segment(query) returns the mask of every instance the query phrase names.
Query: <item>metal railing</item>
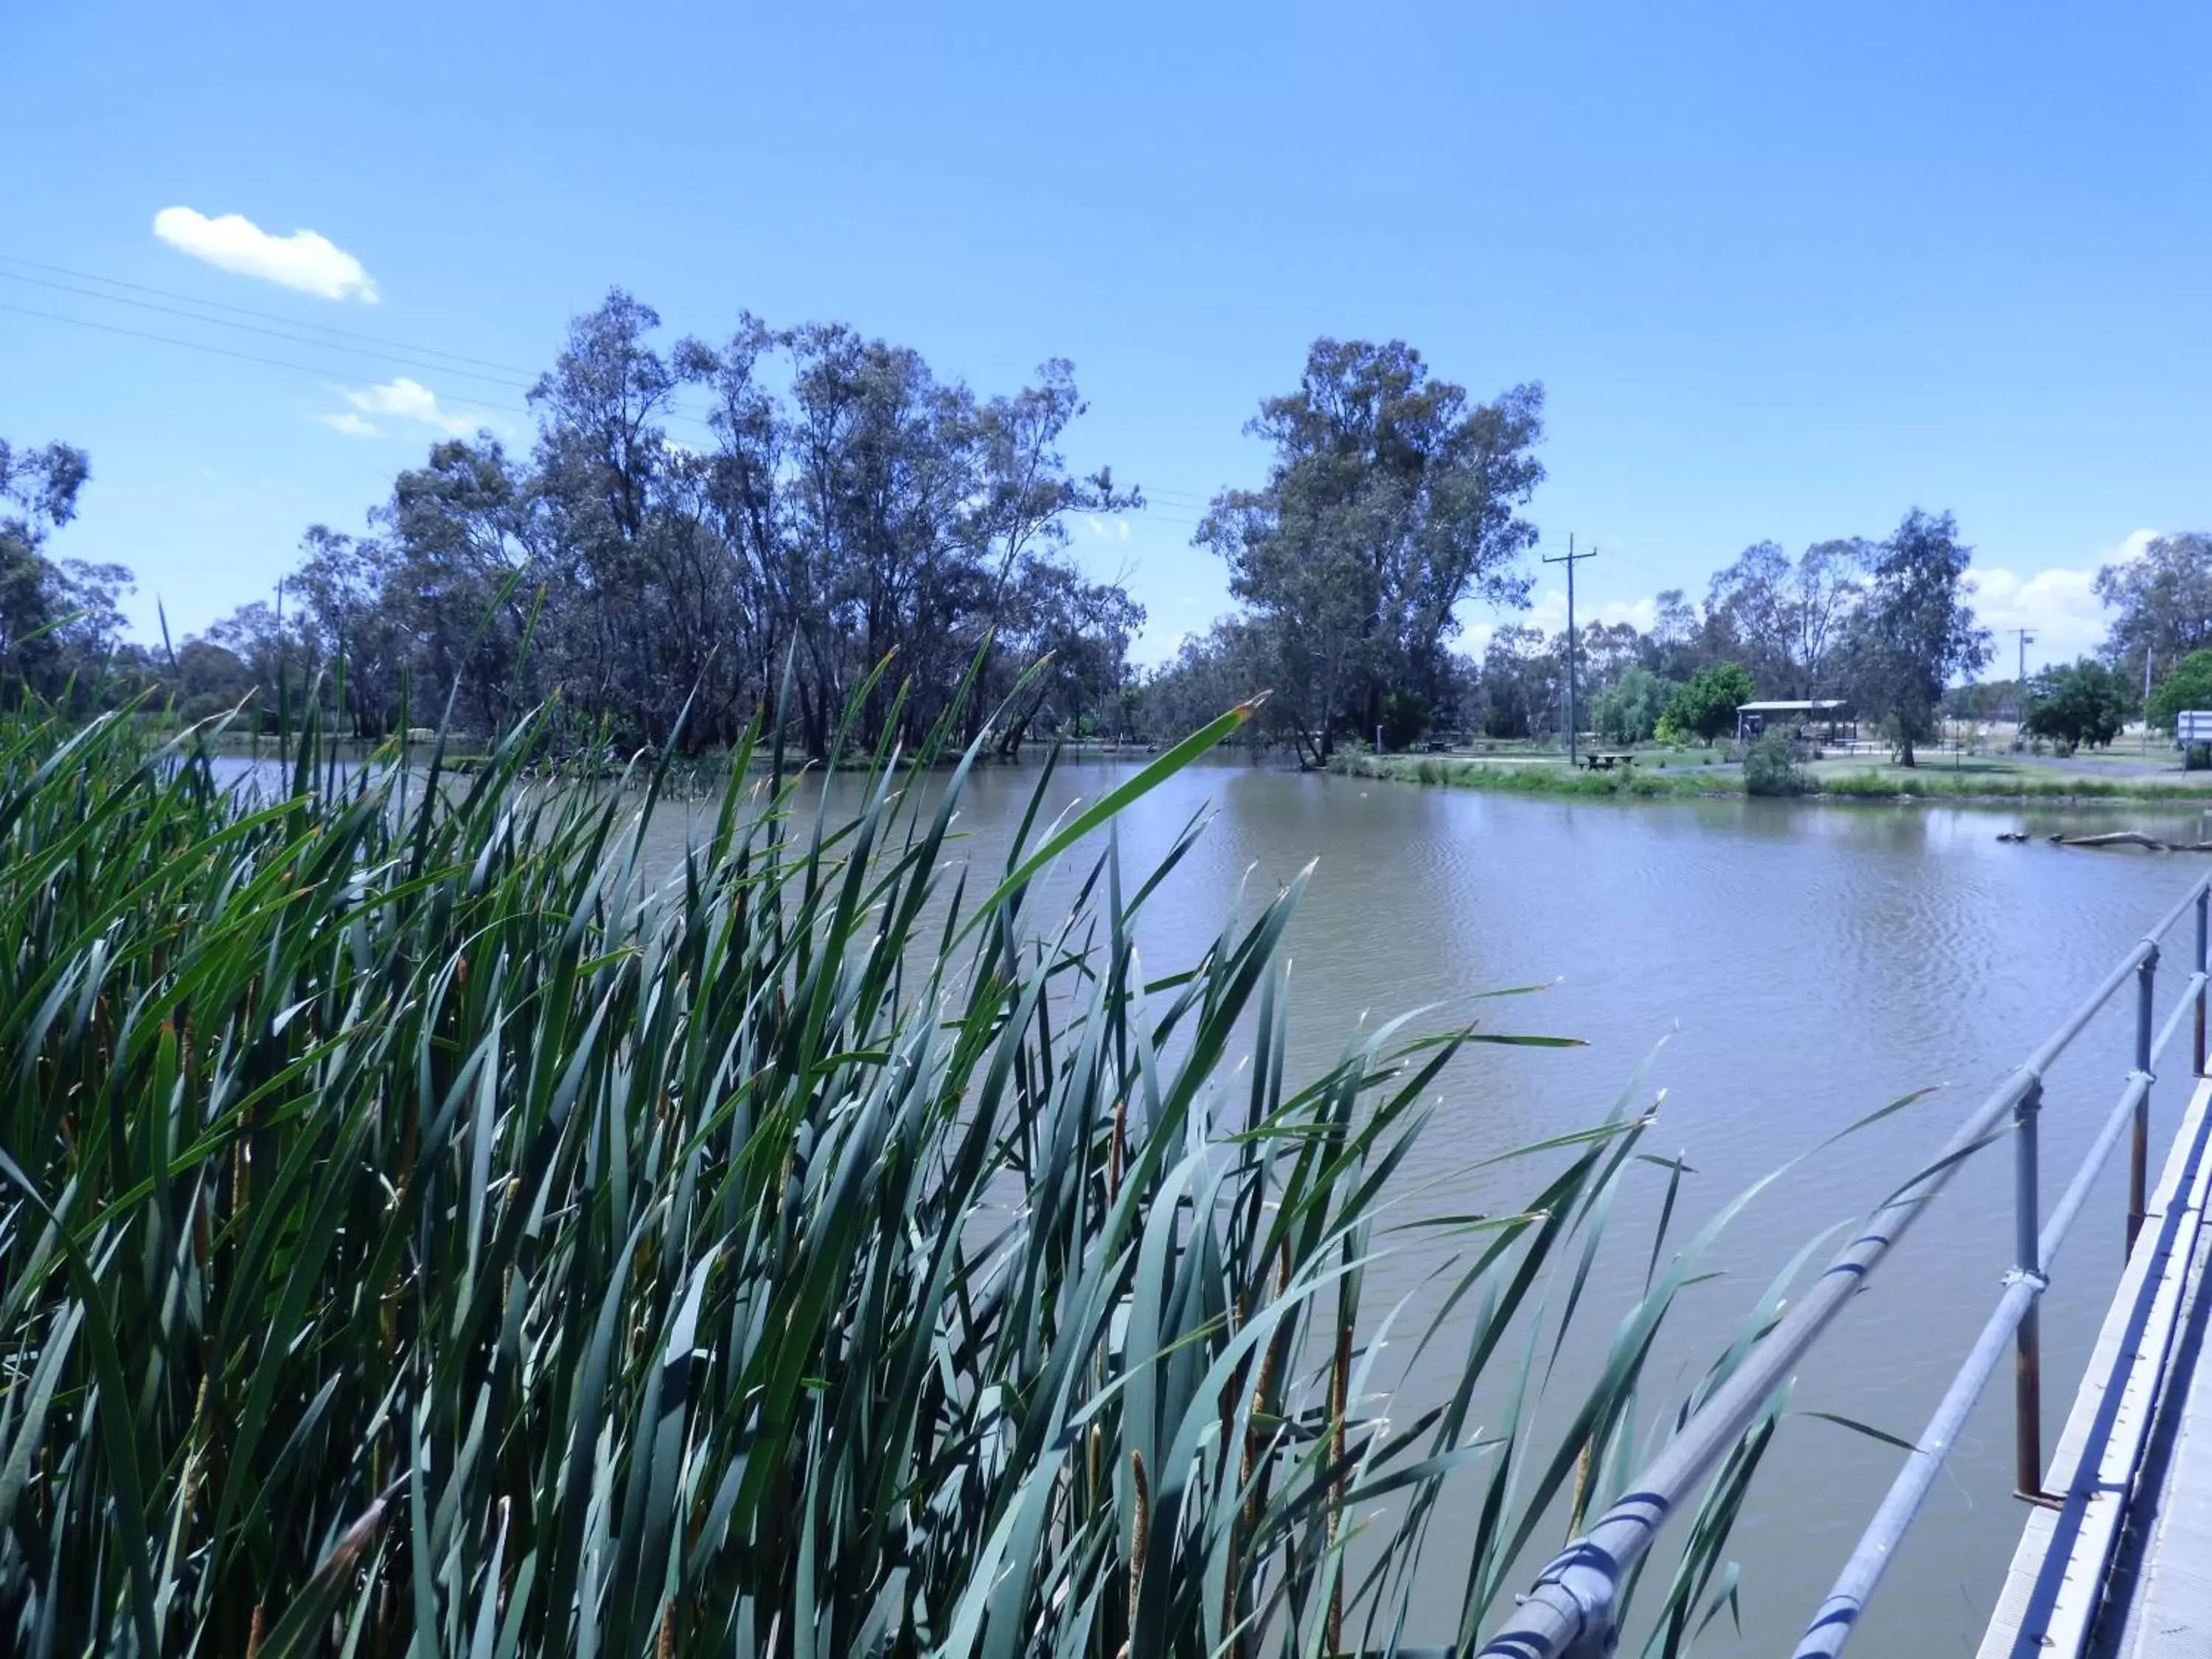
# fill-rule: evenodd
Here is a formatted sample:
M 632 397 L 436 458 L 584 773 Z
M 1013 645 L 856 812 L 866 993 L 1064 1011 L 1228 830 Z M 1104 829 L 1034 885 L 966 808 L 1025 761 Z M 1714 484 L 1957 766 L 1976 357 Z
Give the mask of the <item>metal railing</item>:
M 2194 1073 L 2206 1071 L 2208 922 L 2212 922 L 2212 874 L 2199 879 L 2069 1018 L 1966 1118 L 1925 1171 L 1882 1206 L 1638 1477 L 1626 1494 L 1542 1571 L 1531 1592 L 1481 1651 L 1486 1659 L 1600 1659 L 1615 1648 L 1619 1593 L 1670 1516 L 1685 1506 L 1880 1262 L 1972 1152 L 2009 1131 L 2014 1145 L 2014 1261 L 1996 1308 L 1797 1649 L 1799 1659 L 1830 1659 L 1840 1652 L 1972 1409 L 2008 1346 L 2015 1355 L 2015 1480 L 2021 1497 L 2050 1503 L 2042 1488 L 2039 1298 L 2049 1283 L 2049 1266 L 2124 1131 L 2131 1129 L 2127 1243 L 2131 1251 L 2146 1209 L 2149 1096 L 2156 1060 L 2194 1009 Z M 2137 988 L 2134 1063 L 2116 1104 L 2047 1221 L 2040 1220 L 2039 1126 L 2045 1073 L 2130 979 Z M 2155 976 L 2164 938 L 2194 909 L 2194 955 L 2184 994 L 2161 1030 L 2154 1031 Z

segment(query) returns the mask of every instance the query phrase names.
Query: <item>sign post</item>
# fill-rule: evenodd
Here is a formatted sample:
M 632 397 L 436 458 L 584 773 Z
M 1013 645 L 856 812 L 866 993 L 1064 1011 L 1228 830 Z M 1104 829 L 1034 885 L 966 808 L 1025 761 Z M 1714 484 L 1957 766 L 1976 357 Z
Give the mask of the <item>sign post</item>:
M 2178 711 L 2175 719 L 2175 746 L 2183 752 L 2185 770 L 2188 767 L 2190 753 L 2199 745 L 2212 746 L 2212 710 Z

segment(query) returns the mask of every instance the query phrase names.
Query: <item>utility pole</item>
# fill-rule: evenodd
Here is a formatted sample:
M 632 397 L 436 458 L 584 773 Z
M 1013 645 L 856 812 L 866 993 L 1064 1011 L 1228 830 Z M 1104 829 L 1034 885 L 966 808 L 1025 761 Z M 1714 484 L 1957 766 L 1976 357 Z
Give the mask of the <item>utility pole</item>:
M 2018 672 L 2016 696 L 2015 731 L 2014 748 L 2020 748 L 2025 740 L 2025 702 L 2027 693 L 2025 665 L 2025 651 L 2027 644 L 2033 642 L 2036 637 L 2033 632 L 2024 628 L 2014 629 L 2018 638 Z
M 1565 708 L 1571 769 L 1577 762 L 1576 672 L 1577 641 L 1575 616 L 1575 563 L 1595 556 L 1597 549 L 1577 554 L 1574 550 L 1574 537 L 1571 532 L 1568 552 L 1563 556 L 1544 557 L 1543 563 L 1565 565 L 1567 578 L 1568 616 L 1567 690 Z

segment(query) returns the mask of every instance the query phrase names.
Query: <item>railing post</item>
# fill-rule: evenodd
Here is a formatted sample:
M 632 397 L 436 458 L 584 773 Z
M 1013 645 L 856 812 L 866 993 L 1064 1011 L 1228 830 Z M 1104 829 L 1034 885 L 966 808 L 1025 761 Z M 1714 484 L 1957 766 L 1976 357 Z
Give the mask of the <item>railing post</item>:
M 2203 977 L 2208 973 L 2208 921 L 2212 921 L 2212 884 L 2198 892 L 2195 906 L 2195 951 L 2193 971 L 2200 978 L 2195 999 L 2194 1042 L 2194 1075 L 2202 1076 L 2206 1073 L 2207 1051 L 2207 987 Z
M 2039 1317 L 2039 1300 L 2027 1307 L 2015 1334 L 2015 1477 L 2017 1494 L 2032 1501 L 2042 1501 Z M 2039 1123 L 2043 1084 L 2039 1077 L 2029 1083 L 2014 1107 L 2015 1164 L 2015 1274 L 2039 1281 L 2044 1279 L 2039 1256 Z
M 2124 1249 L 2130 1256 L 2143 1221 L 2147 1205 L 2147 1174 L 2149 1122 L 2148 1089 L 2152 1054 L 2154 988 L 2157 953 L 2154 949 L 2137 969 L 2137 1010 L 2135 1074 L 2147 1081 L 2134 1109 L 2130 1145 L 2129 1202 Z

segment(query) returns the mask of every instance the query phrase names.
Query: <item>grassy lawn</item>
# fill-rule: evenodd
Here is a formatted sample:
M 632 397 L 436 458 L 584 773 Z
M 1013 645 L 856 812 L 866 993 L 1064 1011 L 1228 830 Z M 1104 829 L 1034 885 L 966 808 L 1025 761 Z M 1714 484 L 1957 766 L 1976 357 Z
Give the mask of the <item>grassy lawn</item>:
M 1815 798 L 2212 801 L 2212 772 L 2184 773 L 2174 757 L 2153 750 L 2148 759 L 2139 750 L 2078 757 L 2071 762 L 2036 756 L 1970 756 L 1927 752 L 1912 769 L 1868 756 L 1835 757 L 1808 763 Z M 1475 752 L 1377 757 L 1340 752 L 1332 767 L 1344 775 L 1528 793 L 1666 799 L 1743 793 L 1741 769 L 1725 749 L 1640 747 L 1633 769 L 1605 772 L 1571 769 L 1564 752 L 1500 744 Z

